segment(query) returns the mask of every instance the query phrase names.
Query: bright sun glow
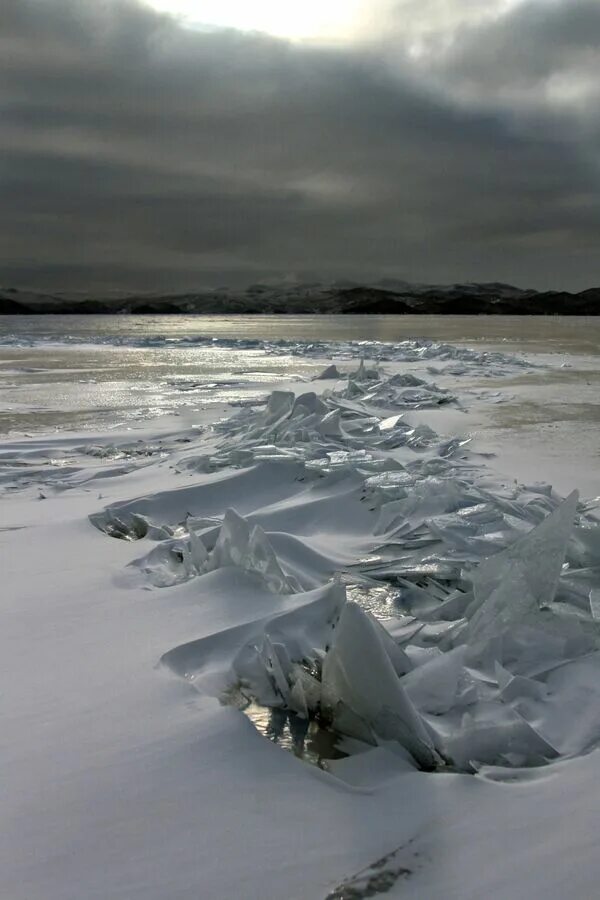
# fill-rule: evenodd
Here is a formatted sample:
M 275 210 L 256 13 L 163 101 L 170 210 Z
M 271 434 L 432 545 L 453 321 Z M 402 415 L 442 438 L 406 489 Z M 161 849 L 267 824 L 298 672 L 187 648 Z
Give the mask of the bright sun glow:
M 351 36 L 365 7 L 365 0 L 293 0 L 146 0 L 153 8 L 183 17 L 189 24 L 195 26 L 230 27 L 242 30 L 254 30 L 290 39 L 343 39 Z

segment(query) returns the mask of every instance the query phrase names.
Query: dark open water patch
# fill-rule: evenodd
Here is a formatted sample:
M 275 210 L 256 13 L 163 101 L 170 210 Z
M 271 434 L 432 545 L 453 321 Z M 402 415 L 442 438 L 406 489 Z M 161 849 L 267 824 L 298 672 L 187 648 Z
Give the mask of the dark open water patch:
M 292 753 L 298 758 L 320 768 L 326 768 L 326 760 L 339 759 L 348 756 L 338 746 L 341 736 L 321 724 L 315 719 L 306 719 L 287 709 L 264 707 L 253 700 L 242 710 L 259 732 L 274 744 Z

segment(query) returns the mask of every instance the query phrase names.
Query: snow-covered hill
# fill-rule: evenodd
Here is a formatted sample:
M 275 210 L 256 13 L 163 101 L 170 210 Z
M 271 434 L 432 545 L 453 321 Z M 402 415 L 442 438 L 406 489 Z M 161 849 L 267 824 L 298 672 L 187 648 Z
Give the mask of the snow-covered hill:
M 216 288 L 182 293 L 147 293 L 129 294 L 118 292 L 108 295 L 61 293 L 45 294 L 11 288 L 0 290 L 0 313 L 8 314 L 29 313 L 115 313 L 252 314 L 528 314 L 595 315 L 600 312 L 600 289 L 591 289 L 575 294 L 564 292 L 537 292 L 502 283 L 461 283 L 446 285 L 414 284 L 394 279 L 383 279 L 367 283 L 340 282 L 272 283 L 255 283 L 243 289 Z

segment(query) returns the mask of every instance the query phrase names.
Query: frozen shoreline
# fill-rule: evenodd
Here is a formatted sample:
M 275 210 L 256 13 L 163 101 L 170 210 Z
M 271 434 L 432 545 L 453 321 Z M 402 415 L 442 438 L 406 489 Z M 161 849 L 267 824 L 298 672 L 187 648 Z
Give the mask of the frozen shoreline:
M 384 868 L 396 878 L 388 897 L 593 897 L 597 878 L 594 786 L 598 775 L 595 624 L 599 532 L 580 507 L 578 549 L 573 549 L 569 510 L 546 488 L 522 490 L 493 472 L 488 459 L 427 429 L 448 433 L 459 419 L 474 423 L 502 379 L 483 390 L 460 390 L 482 360 L 462 358 L 467 371 L 428 376 L 450 388 L 414 383 L 414 360 L 396 360 L 347 378 L 286 385 L 267 406 L 245 407 L 214 430 L 210 426 L 227 408 L 153 422 L 129 435 L 73 435 L 2 441 L 4 619 L 6 729 L 2 764 L 10 776 L 1 859 L 11 899 L 232 897 L 267 898 L 324 898 L 352 874 L 394 851 Z M 537 580 L 512 586 L 546 603 L 574 607 L 565 634 L 537 621 L 534 605 L 528 608 L 526 628 L 543 628 L 547 654 L 523 667 L 523 647 L 499 658 L 493 617 L 471 612 L 465 621 L 492 656 L 467 658 L 470 640 L 454 642 L 465 616 L 469 576 L 483 558 L 514 544 L 554 509 L 561 511 L 552 556 Z M 310 692 L 318 689 L 293 666 L 316 648 L 329 710 L 341 700 L 350 712 L 336 730 L 358 739 L 357 717 L 371 729 L 358 752 L 321 773 L 266 742 L 240 713 L 216 700 L 239 677 L 262 702 L 283 702 L 312 714 Z M 343 619 L 344 638 L 334 642 L 328 629 L 343 613 L 343 586 L 369 579 L 393 586 L 387 630 L 398 653 L 360 610 Z M 546 571 L 554 566 L 563 541 L 572 570 L 591 570 L 573 585 L 563 573 L 556 599 Z M 425 774 L 414 767 L 436 768 L 436 757 L 451 758 L 456 774 Z M 400 720 L 370 714 L 381 691 Z M 476 704 L 493 739 L 480 741 Z M 524 624 L 518 611 L 506 627 L 513 636 Z M 432 612 L 441 602 L 456 607 L 448 618 Z M 357 689 L 369 672 L 379 672 L 370 690 Z M 113 540 L 87 520 L 89 516 L 106 532 L 141 540 Z M 486 515 L 456 515 L 487 503 Z M 244 517 L 220 525 L 229 507 Z M 480 609 L 497 603 L 482 588 Z M 562 461 L 562 478 L 582 479 Z M 528 460 L 543 476 L 544 460 Z M 435 656 L 443 669 L 427 675 Z M 536 543 L 522 554 L 530 564 Z M 505 572 L 522 566 L 516 555 Z M 507 732 L 497 733 L 502 711 Z M 568 810 L 570 830 L 560 827 Z

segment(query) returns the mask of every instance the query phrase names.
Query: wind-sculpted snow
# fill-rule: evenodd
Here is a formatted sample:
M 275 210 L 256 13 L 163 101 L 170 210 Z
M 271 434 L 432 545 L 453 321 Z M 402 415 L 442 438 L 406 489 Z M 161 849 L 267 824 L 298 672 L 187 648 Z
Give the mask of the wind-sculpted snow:
M 148 585 L 200 597 L 234 583 L 240 594 L 240 623 L 166 651 L 162 662 L 203 692 L 242 707 L 249 703 L 284 710 L 355 740 L 354 747 L 393 746 L 405 762 L 420 768 L 476 772 L 483 764 L 528 768 L 586 752 L 600 744 L 600 524 L 574 491 L 565 501 L 546 485 L 501 485 L 459 438 L 441 439 L 429 426 L 406 423 L 402 410 L 454 402 L 450 394 L 407 373 L 389 377 L 373 361 L 343 379 L 330 370 L 334 385 L 322 393 L 274 390 L 265 405 L 242 408 L 182 453 L 171 452 L 172 469 L 193 478 L 192 485 L 112 505 L 91 517 L 94 524 L 113 537 L 155 542 L 131 564 L 130 574 Z
M 31 445 L 17 451 L 0 452 L 0 492 L 14 493 L 35 486 L 41 491 L 43 496 L 59 493 L 101 480 L 127 475 L 168 457 L 169 453 L 181 446 L 182 438 L 169 439 L 153 441 L 129 441 L 121 443 L 83 444 L 64 441 L 64 446 L 53 446 L 51 450 L 45 449 L 43 439 L 36 442 L 39 446 Z
M 253 623 L 229 659 L 226 652 L 221 660 L 220 694 L 236 685 L 244 695 L 264 704 L 287 707 L 302 716 L 315 717 L 338 731 L 368 744 L 392 741 L 400 745 L 422 769 L 448 765 L 471 772 L 481 763 L 522 767 L 547 763 L 560 756 L 584 752 L 600 741 L 600 727 L 597 716 L 600 688 L 589 688 L 600 673 L 598 638 L 591 613 L 585 618 L 575 607 L 569 615 L 552 609 L 556 568 L 562 564 L 575 501 L 572 497 L 498 558 L 494 575 L 488 576 L 486 563 L 465 578 L 475 590 L 475 598 L 466 590 L 461 592 L 465 608 L 460 619 L 445 619 L 447 602 L 428 591 L 433 607 L 426 618 L 399 616 L 382 624 L 351 601 L 345 601 L 336 582 L 320 596 L 336 595 L 336 620 L 332 621 L 330 608 L 316 629 L 314 594 L 297 594 L 293 602 L 311 604 L 305 632 L 298 610 L 290 630 L 284 615 Z M 203 689 L 205 682 L 205 660 L 209 657 L 214 677 L 215 639 L 210 638 L 165 656 L 165 662 Z M 477 604 L 495 607 L 498 582 L 504 590 L 506 615 L 489 629 L 478 626 Z M 530 547 L 541 541 L 536 573 L 526 575 L 511 566 L 511 559 L 526 559 Z M 577 719 L 576 735 L 561 732 L 561 721 Z M 528 585 L 535 602 L 523 609 L 523 588 Z M 581 703 L 576 714 L 568 703 L 574 691 Z M 574 681 L 567 679 L 569 666 L 574 670 Z
M 10 900 L 221 898 L 403 896 L 422 899 L 597 896 L 596 793 L 600 755 L 600 530 L 596 503 L 576 497 L 599 494 L 590 456 L 574 425 L 539 431 L 534 422 L 499 434 L 496 419 L 541 411 L 516 384 L 511 410 L 490 408 L 499 393 L 443 374 L 427 375 L 427 363 L 316 359 L 308 366 L 255 353 L 246 355 L 246 374 L 285 371 L 284 389 L 228 410 L 217 386 L 207 410 L 191 395 L 180 414 L 89 427 L 5 436 L 0 449 L 0 555 L 2 559 L 4 776 L 2 848 L 4 894 Z M 226 373 L 224 355 L 205 353 L 211 381 L 245 372 L 241 353 Z M 169 378 L 183 379 L 193 353 L 169 355 Z M 434 368 L 460 366 L 477 373 L 469 362 L 429 360 Z M 561 492 L 534 481 L 555 472 Z M 155 366 L 162 354 L 132 354 Z M 327 378 L 310 378 L 335 363 Z

